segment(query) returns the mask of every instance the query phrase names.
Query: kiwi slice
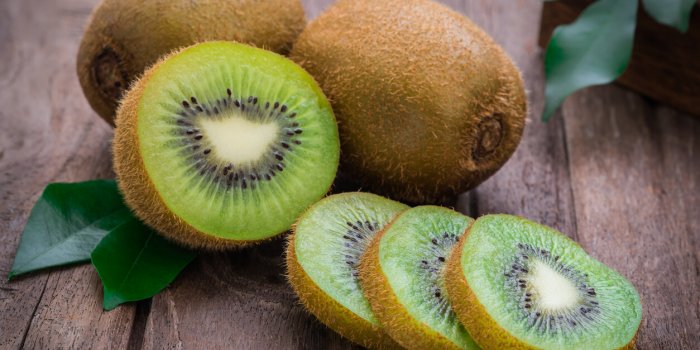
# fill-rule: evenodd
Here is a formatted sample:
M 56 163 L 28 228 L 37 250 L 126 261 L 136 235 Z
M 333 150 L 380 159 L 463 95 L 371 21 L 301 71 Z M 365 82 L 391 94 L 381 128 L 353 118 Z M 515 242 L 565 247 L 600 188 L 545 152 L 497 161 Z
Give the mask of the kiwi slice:
M 128 92 L 118 110 L 114 144 L 114 165 L 119 185 L 127 203 L 143 221 L 165 235 L 188 246 L 213 249 L 230 247 L 268 238 L 287 230 L 299 215 L 328 191 L 337 170 L 339 151 L 337 125 L 329 103 L 312 78 L 293 62 L 275 53 L 232 42 L 208 42 L 186 48 L 165 58 L 151 68 Z
M 340 168 L 362 188 L 398 200 L 415 204 L 451 203 L 456 195 L 478 185 L 501 167 L 510 157 L 520 141 L 526 118 L 526 95 L 520 73 L 508 56 L 485 32 L 465 17 L 431 0 L 339 0 L 309 25 L 299 37 L 290 55 L 314 76 L 330 99 L 339 122 L 343 156 Z
M 479 349 L 459 322 L 448 301 L 442 277 L 446 260 L 451 250 L 473 220 L 454 211 L 442 207 L 424 206 L 410 209 L 401 214 L 383 231 L 374 238 L 361 259 L 360 273 L 361 285 L 374 313 L 388 334 L 402 346 L 412 349 Z
M 328 326 L 352 341 L 369 348 L 398 348 L 397 344 L 383 332 L 360 288 L 358 277 L 359 259 L 373 237 L 379 231 L 396 216 L 408 208 L 406 205 L 369 193 L 343 193 L 327 197 L 311 207 L 297 222 L 287 248 L 287 270 L 290 283 L 307 309 Z
M 77 57 L 77 71 L 83 91 L 93 109 L 104 119 L 112 125 L 118 101 L 134 80 L 162 56 L 182 47 L 209 40 L 232 40 L 268 49 L 280 53 L 287 53 L 306 23 L 303 7 L 299 0 L 211 0 L 203 1 L 181 0 L 103 0 L 95 9 L 85 30 Z
M 607 349 L 634 348 L 635 336 L 641 321 L 642 311 L 639 295 L 631 283 L 618 273 L 588 255 L 577 243 L 555 230 L 518 217 L 507 215 L 487 215 L 476 220 L 449 259 L 446 280 L 449 297 L 460 319 L 477 342 L 485 349 Z

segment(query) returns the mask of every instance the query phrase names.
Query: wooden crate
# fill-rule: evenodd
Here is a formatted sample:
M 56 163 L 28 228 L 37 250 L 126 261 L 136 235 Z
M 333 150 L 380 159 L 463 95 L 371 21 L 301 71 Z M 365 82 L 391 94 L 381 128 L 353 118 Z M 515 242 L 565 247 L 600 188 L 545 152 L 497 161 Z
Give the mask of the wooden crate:
M 681 33 L 675 29 L 659 23 L 647 15 L 640 3 L 633 53 L 629 68 L 616 82 L 622 85 L 660 102 L 700 117 L 700 10 L 694 9 L 691 18 L 689 31 Z M 583 10 L 587 6 L 593 2 L 592 0 L 562 0 L 544 3 L 543 9 L 539 42 L 542 47 L 546 47 L 553 31 L 556 26 L 573 22 Z

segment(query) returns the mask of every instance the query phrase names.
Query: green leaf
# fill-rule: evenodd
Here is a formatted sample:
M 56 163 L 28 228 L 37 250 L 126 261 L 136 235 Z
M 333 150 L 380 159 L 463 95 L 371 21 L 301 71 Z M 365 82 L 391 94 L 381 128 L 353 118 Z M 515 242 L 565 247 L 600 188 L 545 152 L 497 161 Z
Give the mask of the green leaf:
M 35 205 L 25 226 L 9 277 L 11 279 L 19 275 L 40 269 L 89 261 L 91 252 L 103 237 L 113 229 L 133 217 L 124 203 L 115 182 L 111 180 L 97 180 L 80 183 L 57 183 L 48 185 Z
M 587 7 L 574 23 L 556 27 L 546 51 L 545 62 L 545 72 L 547 81 L 545 94 L 546 102 L 542 117 L 544 121 L 548 120 L 568 95 L 584 87 L 608 83 L 618 78 L 627 69 L 632 51 L 636 21 L 637 1 L 625 0 L 600 0 Z
M 646 12 L 658 22 L 672 27 L 682 32 L 687 32 L 689 25 L 692 9 L 696 2 L 696 0 L 643 0 L 643 4 Z
M 175 278 L 196 256 L 195 252 L 170 242 L 157 234 L 138 220 L 134 219 L 121 225 L 106 236 L 98 245 L 92 253 L 92 262 L 96 269 L 103 284 L 104 292 L 103 306 L 105 310 L 110 310 L 125 302 L 141 300 L 153 296 L 169 285 Z

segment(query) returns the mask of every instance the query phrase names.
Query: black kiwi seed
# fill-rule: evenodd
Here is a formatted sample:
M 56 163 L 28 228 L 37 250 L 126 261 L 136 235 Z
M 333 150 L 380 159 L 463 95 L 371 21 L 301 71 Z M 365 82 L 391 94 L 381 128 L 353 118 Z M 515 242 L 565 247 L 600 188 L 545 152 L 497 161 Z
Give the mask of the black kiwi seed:
M 379 228 L 379 223 L 370 224 L 369 221 L 361 222 L 363 221 L 350 222 L 346 222 L 348 227 L 347 231 L 342 237 L 345 242 L 344 246 L 346 249 L 342 250 L 343 257 L 347 265 L 351 266 L 351 277 L 355 280 L 357 280 L 359 275 L 359 265 L 360 257 L 369 244 L 371 239 Z
M 277 101 L 273 102 L 268 101 L 264 102 L 265 110 L 274 105 L 273 111 L 265 111 L 256 105 L 260 102 L 257 96 L 236 97 L 232 88 L 227 88 L 223 97 L 210 102 L 199 100 L 194 96 L 182 100 L 180 104 L 182 109 L 175 112 L 174 125 L 174 134 L 179 137 L 182 144 L 181 154 L 192 162 L 190 170 L 194 176 L 201 176 L 208 177 L 211 182 L 226 189 L 241 188 L 239 189 L 255 188 L 255 181 L 269 181 L 285 168 L 286 153 L 293 152 L 292 144 L 300 146 L 303 142 L 297 138 L 302 134 L 303 129 L 298 122 L 290 123 L 288 118 L 293 118 L 297 116 L 296 112 L 290 110 L 288 106 Z M 233 172 L 233 165 L 217 157 L 213 151 L 215 147 L 197 127 L 197 118 L 226 118 L 230 116 L 229 112 L 236 110 L 234 114 L 252 121 L 277 122 L 284 131 L 280 134 L 277 146 L 272 146 L 266 154 L 258 160 L 251 164 L 238 164 Z
M 430 240 L 429 248 L 424 258 L 420 262 L 419 268 L 426 274 L 422 279 L 429 282 L 429 287 L 433 292 L 435 307 L 442 316 L 451 310 L 448 300 L 444 296 L 440 282 L 442 271 L 446 261 L 446 255 L 458 240 L 458 236 L 448 232 L 444 232 L 436 237 Z
M 528 319 L 528 325 L 541 334 L 566 331 L 576 327 L 586 327 L 597 321 L 597 316 L 600 312 L 596 298 L 595 288 L 588 288 L 587 274 L 581 274 L 574 268 L 563 263 L 558 255 L 553 256 L 550 251 L 533 247 L 527 244 L 518 243 L 517 247 L 520 252 L 515 256 L 512 264 L 504 274 L 506 278 L 506 285 L 511 286 L 511 291 L 519 302 L 524 318 Z M 539 309 L 538 296 L 530 286 L 529 282 L 529 264 L 536 261 L 546 264 L 576 285 L 579 291 L 580 299 L 579 303 L 566 310 Z

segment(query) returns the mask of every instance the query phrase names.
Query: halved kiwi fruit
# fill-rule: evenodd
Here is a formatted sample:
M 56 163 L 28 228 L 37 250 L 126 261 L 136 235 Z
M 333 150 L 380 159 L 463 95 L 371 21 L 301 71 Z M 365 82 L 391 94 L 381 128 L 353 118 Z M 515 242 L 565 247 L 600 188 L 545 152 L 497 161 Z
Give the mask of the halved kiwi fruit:
M 471 226 L 449 259 L 446 283 L 449 297 L 461 321 L 481 347 L 488 349 L 608 349 L 634 348 L 635 337 L 642 318 L 640 298 L 635 288 L 624 277 L 587 254 L 577 243 L 555 230 L 518 217 L 507 215 L 488 215 L 480 218 Z
M 114 165 L 119 185 L 127 203 L 141 219 L 164 235 L 191 247 L 220 249 L 269 238 L 287 230 L 299 215 L 328 191 L 336 173 L 339 156 L 337 125 L 329 103 L 311 76 L 293 62 L 275 53 L 232 42 L 210 42 L 195 45 L 168 56 L 147 71 L 126 95 L 117 113 L 114 147 Z
M 209 40 L 231 40 L 249 44 L 281 53 L 287 53 L 306 23 L 303 7 L 299 0 L 202 0 L 198 1 L 184 0 L 103 0 L 95 9 L 86 28 L 77 57 L 77 71 L 83 91 L 92 107 L 103 119 L 112 124 L 118 101 L 134 80 L 162 56 L 182 47 Z
M 361 284 L 372 310 L 388 334 L 402 346 L 412 349 L 479 349 L 459 322 L 448 301 L 442 277 L 448 254 L 473 220 L 452 210 L 439 207 L 425 206 L 410 209 L 404 212 L 385 229 L 373 239 L 369 247 L 361 259 L 360 274 Z
M 325 324 L 350 340 L 366 347 L 386 349 L 399 347 L 382 330 L 361 290 L 358 279 L 359 259 L 373 237 L 395 217 L 409 207 L 405 205 L 370 193 L 343 193 L 327 197 L 311 207 L 297 222 L 287 248 L 287 268 L 289 281 L 305 306 L 310 311 Z
M 343 156 L 341 170 L 369 191 L 414 204 L 451 202 L 456 195 L 478 185 L 502 166 L 514 152 L 520 140 L 526 118 L 526 99 L 523 81 L 518 70 L 503 50 L 483 31 L 465 17 L 435 2 L 426 0 L 340 0 L 309 25 L 300 36 L 290 55 L 315 77 L 333 104 L 339 123 Z

